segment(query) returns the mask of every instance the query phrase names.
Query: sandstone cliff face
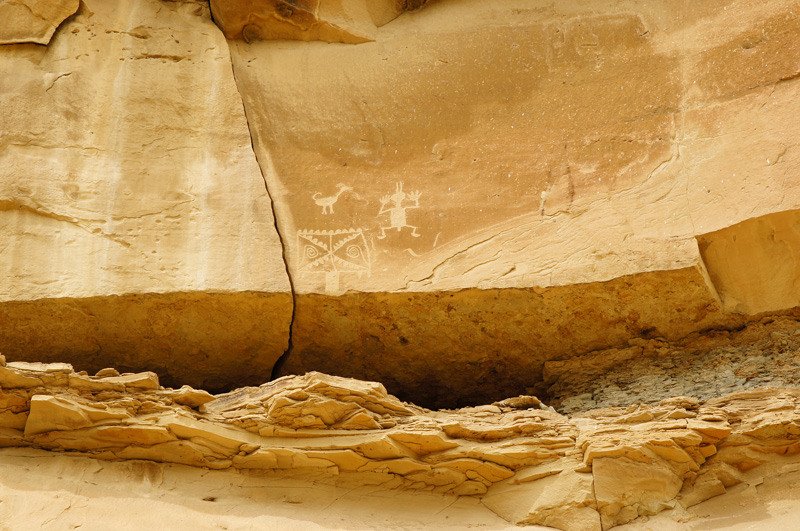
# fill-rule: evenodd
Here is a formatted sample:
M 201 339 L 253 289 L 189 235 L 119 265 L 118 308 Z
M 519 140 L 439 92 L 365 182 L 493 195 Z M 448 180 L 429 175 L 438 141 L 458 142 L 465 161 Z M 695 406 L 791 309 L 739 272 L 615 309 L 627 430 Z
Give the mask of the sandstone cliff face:
M 797 2 L 622 3 L 606 5 L 460 1 L 416 2 L 311 1 L 266 3 L 138 0 L 126 3 L 89 0 L 19 25 L 28 40 L 49 45 L 7 44 L 0 48 L 0 172 L 0 257 L 6 274 L 0 282 L 0 348 L 12 359 L 59 361 L 94 370 L 113 364 L 125 370 L 155 369 L 166 381 L 220 389 L 259 383 L 270 375 L 317 370 L 384 382 L 398 397 L 433 406 L 478 404 L 552 385 L 546 364 L 605 349 L 625 349 L 639 339 L 677 344 L 693 334 L 738 327 L 797 305 L 798 132 L 800 52 Z M 35 1 L 0 3 L 0 7 L 37 13 Z
M 197 529 L 264 528 L 410 527 L 507 529 L 522 525 L 569 530 L 706 528 L 749 516 L 730 504 L 756 503 L 769 529 L 794 524 L 800 429 L 799 365 L 800 139 L 800 5 L 795 1 L 618 2 L 606 4 L 460 0 L 272 0 L 261 2 L 202 0 L 0 0 L 0 352 L 0 414 L 0 529 L 44 529 L 105 524 L 159 526 L 158 509 Z M 108 495 L 127 503 L 102 504 Z M 44 486 L 30 493 L 31 477 Z
M 45 45 L 49 43 L 57 28 L 66 18 L 72 15 L 78 10 L 80 0 L 60 0 L 56 1 L 38 0 L 3 0 L 0 5 L 0 44 L 29 43 L 41 44 Z
M 283 373 L 319 370 L 384 381 L 402 396 L 440 405 L 498 398 L 501 386 L 519 393 L 539 378 L 543 361 L 623 344 L 632 337 L 662 337 L 673 340 L 710 327 L 738 327 L 748 315 L 794 307 L 798 168 L 797 131 L 792 117 L 798 115 L 798 17 L 795 2 L 747 3 L 708 2 L 691 8 L 679 2 L 585 6 L 575 3 L 546 4 L 439 2 L 383 25 L 373 42 L 352 46 L 280 41 L 231 42 L 232 61 L 260 162 L 273 195 L 297 298 L 292 350 Z M 481 397 L 468 396 L 469 382 L 482 382 Z
M 6 354 L 27 357 L 38 351 L 43 359 L 75 362 L 79 366 L 100 368 L 112 361 L 127 368 L 148 366 L 198 385 L 227 386 L 252 373 L 261 381 L 286 348 L 292 309 L 290 289 L 267 191 L 250 144 L 250 134 L 230 67 L 228 47 L 203 2 L 144 2 L 88 1 L 61 27 L 49 46 L 15 45 L 0 48 L 0 207 L 0 302 L 0 341 Z

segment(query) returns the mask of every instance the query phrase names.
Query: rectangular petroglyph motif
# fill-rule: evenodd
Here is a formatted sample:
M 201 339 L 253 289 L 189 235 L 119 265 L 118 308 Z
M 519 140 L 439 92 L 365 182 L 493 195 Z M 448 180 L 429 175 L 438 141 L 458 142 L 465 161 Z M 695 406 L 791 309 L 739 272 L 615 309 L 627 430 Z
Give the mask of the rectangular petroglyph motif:
M 338 229 L 336 230 L 301 230 L 297 232 L 298 272 L 305 274 L 325 274 L 325 287 L 326 293 L 338 293 L 339 278 L 342 273 L 371 274 L 371 266 L 369 249 L 362 229 Z

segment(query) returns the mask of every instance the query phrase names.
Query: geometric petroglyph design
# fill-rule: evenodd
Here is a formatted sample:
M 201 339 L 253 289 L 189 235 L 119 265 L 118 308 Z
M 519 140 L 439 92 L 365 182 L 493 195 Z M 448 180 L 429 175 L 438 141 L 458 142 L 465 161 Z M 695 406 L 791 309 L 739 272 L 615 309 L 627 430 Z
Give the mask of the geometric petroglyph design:
M 325 274 L 326 293 L 338 293 L 339 276 L 344 273 L 355 273 L 359 275 L 371 273 L 371 263 L 369 249 L 362 229 L 339 229 L 337 230 L 301 230 L 297 232 L 298 272 L 306 274 Z

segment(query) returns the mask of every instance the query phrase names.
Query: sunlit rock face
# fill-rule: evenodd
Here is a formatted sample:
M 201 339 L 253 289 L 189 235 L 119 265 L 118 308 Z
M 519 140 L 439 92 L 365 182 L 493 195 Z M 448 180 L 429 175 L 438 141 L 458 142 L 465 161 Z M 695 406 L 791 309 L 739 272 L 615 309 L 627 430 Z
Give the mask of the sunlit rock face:
M 511 529 L 525 524 L 567 530 L 703 529 L 761 522 L 769 530 L 796 525 L 800 439 L 800 189 L 800 4 L 796 1 L 551 2 L 504 0 L 209 0 L 0 0 L 0 459 L 0 529 L 66 529 L 102 522 L 103 528 L 156 528 L 174 520 L 196 529 L 466 528 Z
M 800 25 L 796 3 L 708 2 L 689 8 L 680 2 L 595 5 L 441 1 L 400 17 L 379 29 L 374 42 L 352 45 L 294 42 L 230 42 L 232 59 L 260 163 L 273 195 L 297 298 L 292 350 L 283 373 L 319 370 L 383 381 L 401 396 L 439 405 L 474 403 L 499 396 L 500 387 L 520 393 L 540 378 L 542 362 L 600 348 L 624 346 L 631 337 L 662 337 L 673 340 L 705 328 L 738 326 L 749 315 L 796 306 L 794 255 L 799 251 L 791 221 L 800 205 L 797 127 L 800 47 L 795 36 Z M 761 231 L 744 227 L 735 247 L 723 245 L 724 231 L 743 222 L 764 227 Z
M 673 2 L 594 5 L 440 0 L 435 2 L 296 1 L 240 2 L 169 1 L 89 2 L 61 23 L 48 45 L 12 44 L 0 47 L 0 87 L 0 228 L 0 349 L 18 359 L 61 361 L 94 371 L 112 363 L 126 370 L 155 370 L 169 384 L 189 383 L 217 391 L 260 382 L 268 376 L 316 370 L 383 382 L 395 395 L 431 406 L 473 405 L 547 386 L 545 364 L 605 349 L 625 349 L 635 339 L 675 342 L 695 332 L 740 327 L 761 314 L 796 307 L 798 180 L 798 17 L 796 2 Z
M 739 392 L 705 401 L 679 395 L 646 405 L 600 408 L 565 417 L 532 396 L 519 396 L 483 406 L 444 411 L 431 411 L 393 398 L 381 384 L 314 373 L 286 378 L 216 396 L 185 386 L 177 390 L 161 387 L 155 373 L 120 373 L 109 367 L 93 376 L 75 372 L 69 364 L 8 362 L 0 355 L 0 462 L 4 464 L 2 515 L 30 523 L 41 517 L 38 511 L 20 505 L 15 492 L 21 487 L 15 458 L 23 457 L 36 473 L 49 461 L 63 464 L 57 480 L 73 475 L 65 470 L 93 470 L 90 484 L 107 481 L 102 471 L 116 467 L 102 461 L 127 461 L 127 473 L 118 474 L 116 483 L 132 485 L 125 498 L 162 497 L 163 477 L 182 471 L 185 479 L 172 487 L 175 496 L 193 492 L 193 468 L 204 469 L 206 489 L 199 498 L 206 502 L 238 500 L 236 515 L 258 517 L 240 509 L 250 505 L 240 487 L 260 488 L 260 502 L 271 500 L 270 491 L 294 492 L 296 504 L 307 489 L 339 489 L 379 514 L 385 510 L 379 500 L 415 499 L 435 506 L 475 499 L 507 524 L 546 526 L 550 529 L 600 531 L 666 511 L 661 525 L 692 521 L 694 507 L 708 499 L 764 482 L 769 475 L 790 479 L 796 474 L 800 413 L 800 393 L 797 388 L 764 388 Z M 79 479 L 58 496 L 101 497 Z M 319 500 L 283 515 L 290 521 L 303 520 Z M 393 521 L 411 521 L 424 510 L 411 505 Z M 55 478 L 37 484 L 41 493 L 58 487 Z M 60 524 L 76 516 L 65 511 L 51 519 Z M 144 494 L 135 486 L 148 476 L 151 490 Z M 783 496 L 796 495 L 796 485 L 785 485 Z M 65 453 L 84 462 L 58 460 Z M 469 514 L 474 508 L 468 501 L 460 512 Z M 351 514 L 341 520 L 352 524 L 358 517 Z M 275 507 L 265 513 L 275 517 Z
M 254 383 L 263 380 L 287 346 L 292 307 L 289 283 L 264 181 L 250 145 L 249 131 L 230 66 L 228 46 L 203 2 L 87 1 L 59 30 L 48 46 L 10 45 L 0 47 L 0 259 L 0 350 L 14 356 L 69 362 L 95 370 L 111 363 L 128 368 L 157 368 L 161 374 L 198 385 L 232 386 L 248 375 Z

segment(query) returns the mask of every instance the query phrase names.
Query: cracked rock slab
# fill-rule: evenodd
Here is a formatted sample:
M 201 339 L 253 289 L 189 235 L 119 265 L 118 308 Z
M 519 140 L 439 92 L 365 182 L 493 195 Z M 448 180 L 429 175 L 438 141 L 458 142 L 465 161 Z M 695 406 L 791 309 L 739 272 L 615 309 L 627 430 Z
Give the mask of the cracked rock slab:
M 231 70 L 228 44 L 211 17 L 207 2 L 116 1 L 88 0 L 63 24 L 48 47 L 13 45 L 0 47 L 0 203 L 0 349 L 18 359 L 54 361 L 53 355 L 92 372 L 111 365 L 130 370 L 154 368 L 167 382 L 219 389 L 263 381 L 288 345 L 293 299 L 267 190 L 254 154 L 242 103 Z

